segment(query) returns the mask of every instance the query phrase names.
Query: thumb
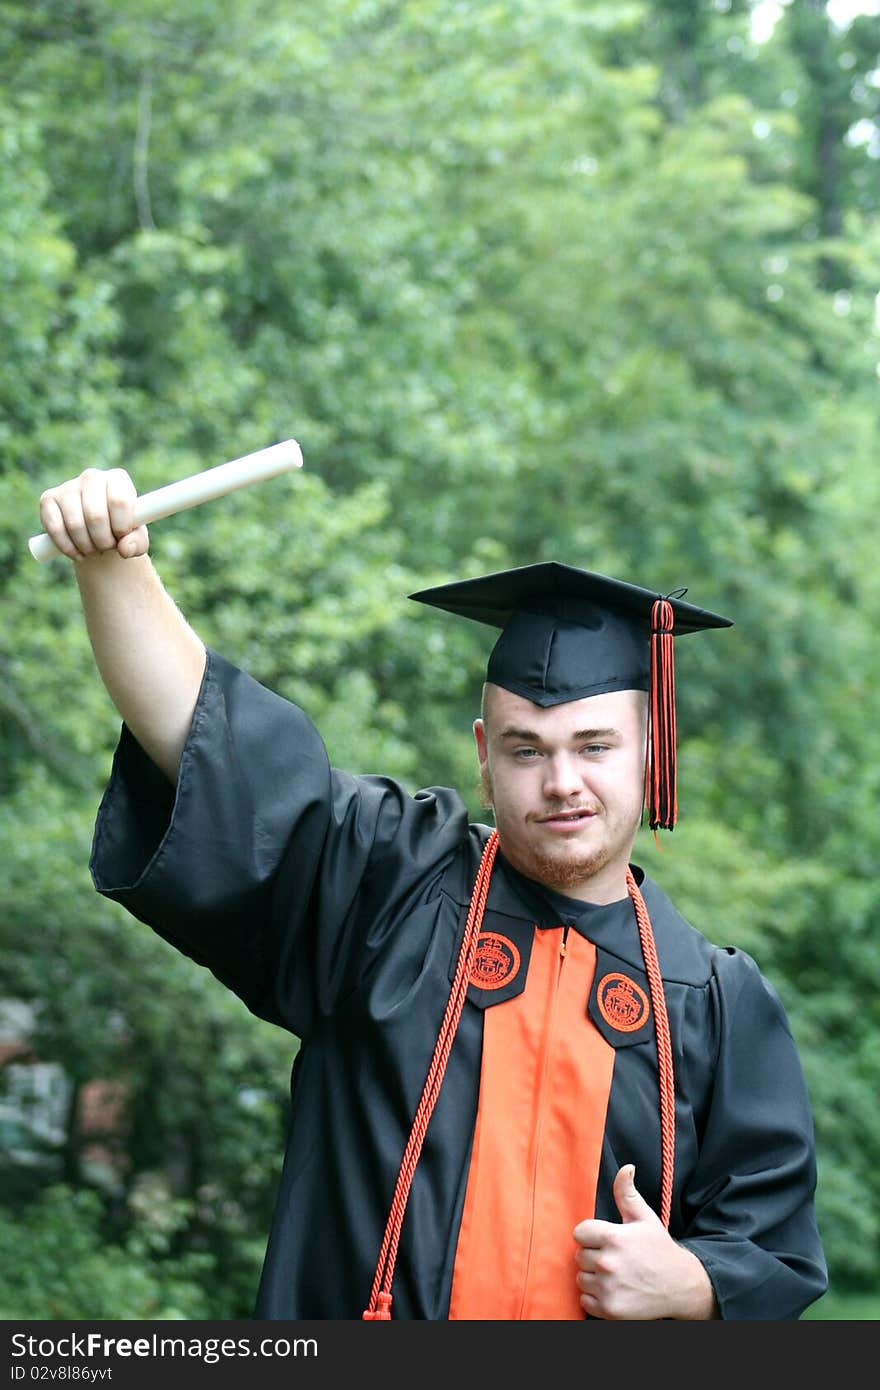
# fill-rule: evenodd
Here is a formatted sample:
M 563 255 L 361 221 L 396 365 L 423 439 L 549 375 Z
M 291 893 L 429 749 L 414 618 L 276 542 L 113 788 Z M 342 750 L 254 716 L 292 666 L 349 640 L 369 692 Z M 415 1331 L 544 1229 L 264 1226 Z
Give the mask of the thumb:
M 118 554 L 123 558 L 133 558 L 147 553 L 149 549 L 149 539 L 147 527 L 141 526 L 127 533 L 117 543 Z
M 649 1219 L 657 1219 L 655 1214 L 635 1187 L 635 1167 L 631 1163 L 620 1168 L 615 1178 L 613 1186 L 613 1195 L 623 1223 Z

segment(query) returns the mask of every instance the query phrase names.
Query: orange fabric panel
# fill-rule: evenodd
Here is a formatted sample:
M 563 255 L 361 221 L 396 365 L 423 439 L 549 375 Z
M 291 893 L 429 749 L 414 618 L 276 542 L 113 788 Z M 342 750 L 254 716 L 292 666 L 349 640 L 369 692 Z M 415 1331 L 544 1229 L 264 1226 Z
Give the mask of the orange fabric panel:
M 604 1128 L 615 1053 L 588 1018 L 586 1007 L 595 967 L 595 947 L 576 932 L 536 928 L 525 991 L 516 997 L 486 1009 L 478 1113 L 453 1277 L 449 1319 L 554 1320 L 583 1318 L 576 1285 L 574 1225 L 593 1216 Z

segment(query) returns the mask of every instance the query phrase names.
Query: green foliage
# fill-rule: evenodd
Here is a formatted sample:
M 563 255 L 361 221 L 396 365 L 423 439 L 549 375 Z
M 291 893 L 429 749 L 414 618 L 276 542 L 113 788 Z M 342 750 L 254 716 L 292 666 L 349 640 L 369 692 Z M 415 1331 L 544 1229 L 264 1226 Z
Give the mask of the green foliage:
M 880 1316 L 880 1297 L 875 1293 L 864 1295 L 839 1295 L 831 1291 L 808 1309 L 803 1316 L 805 1320 L 867 1320 L 876 1321 Z
M 780 990 L 803 1054 L 819 1134 L 820 1215 L 836 1291 L 880 1283 L 877 1096 L 880 671 L 875 632 L 880 590 L 870 519 L 878 512 L 876 291 L 880 264 L 875 157 L 863 123 L 877 119 L 878 20 L 866 15 L 839 32 L 818 4 L 788 6 L 767 45 L 750 38 L 748 5 L 513 0 L 505 5 L 337 0 L 311 7 L 242 0 L 219 9 L 200 0 L 3 1 L 0 202 L 0 593 L 0 995 L 34 1005 L 36 1053 L 61 1062 L 77 1087 L 98 1076 L 126 1084 L 128 1165 L 100 1211 L 87 1187 L 74 1118 L 57 1158 L 70 1190 L 33 1197 L 23 1230 L 45 1271 L 23 1286 L 8 1231 L 0 1233 L 0 1307 L 36 1317 L 43 1280 L 62 1316 L 248 1316 L 280 1158 L 292 1040 L 258 1022 L 204 973 L 94 894 L 87 868 L 92 821 L 116 737 L 116 716 L 95 676 L 68 566 L 36 567 L 26 551 L 42 489 L 89 466 L 127 466 L 141 491 L 292 435 L 303 445 L 305 470 L 156 525 L 152 549 L 168 588 L 207 641 L 309 710 L 338 765 L 460 787 L 479 817 L 471 736 L 488 634 L 418 610 L 404 596 L 424 584 L 554 557 L 689 596 L 736 619 L 732 631 L 678 643 L 682 821 L 660 856 L 648 838 L 641 857 L 700 929 L 752 952 Z M 166 1246 L 129 1198 L 145 1185 L 171 1222 Z M 49 1267 L 53 1229 L 77 1277 Z
M 166 1257 L 165 1242 L 147 1223 L 133 1230 L 123 1246 L 107 1240 L 103 1229 L 101 1202 L 93 1192 L 59 1185 L 46 1188 L 37 1200 L 14 1217 L 0 1209 L 0 1318 L 46 1320 L 119 1319 L 199 1319 L 211 1316 L 211 1303 L 205 1287 L 214 1262 L 193 1252 L 176 1259 Z

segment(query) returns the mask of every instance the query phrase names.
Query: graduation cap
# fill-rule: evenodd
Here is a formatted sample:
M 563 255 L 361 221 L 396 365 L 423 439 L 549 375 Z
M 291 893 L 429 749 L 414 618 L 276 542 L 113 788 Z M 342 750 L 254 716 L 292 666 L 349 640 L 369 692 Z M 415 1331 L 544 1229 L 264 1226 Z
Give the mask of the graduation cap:
M 502 630 L 488 660 L 487 680 L 544 707 L 585 698 L 608 691 L 632 689 L 649 691 L 649 728 L 646 797 L 650 827 L 673 829 L 676 820 L 675 711 L 673 636 L 707 629 L 733 626 L 731 620 L 683 601 L 683 589 L 667 597 L 636 585 L 557 562 L 544 562 L 430 588 L 408 595 L 412 599 Z

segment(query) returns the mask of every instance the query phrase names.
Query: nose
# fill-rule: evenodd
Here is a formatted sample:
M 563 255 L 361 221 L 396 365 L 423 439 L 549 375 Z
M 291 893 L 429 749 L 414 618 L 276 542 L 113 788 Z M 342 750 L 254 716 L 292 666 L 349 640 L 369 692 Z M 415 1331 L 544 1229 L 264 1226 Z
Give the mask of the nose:
M 566 753 L 560 753 L 547 759 L 545 766 L 544 793 L 548 800 L 563 801 L 581 794 L 583 787 L 583 778 L 577 760 Z

